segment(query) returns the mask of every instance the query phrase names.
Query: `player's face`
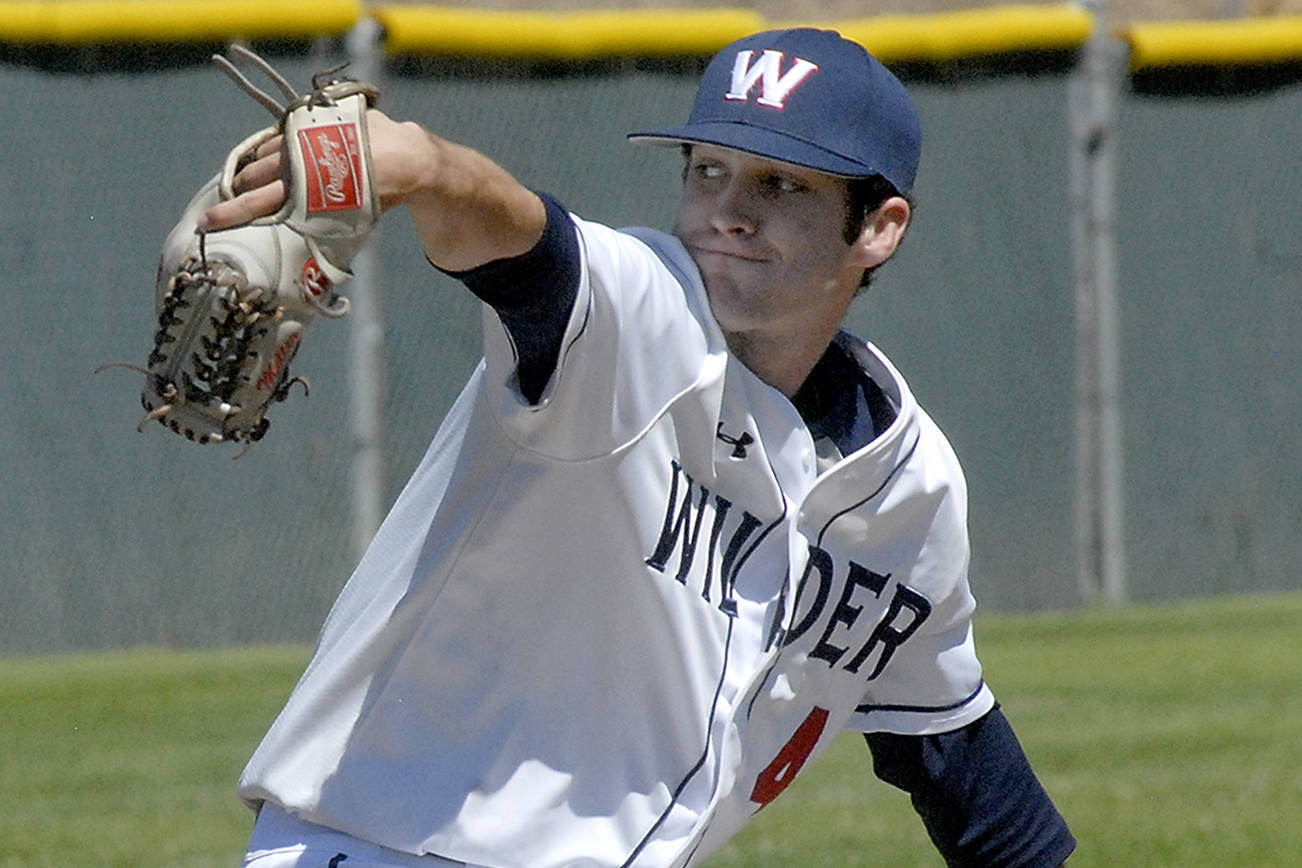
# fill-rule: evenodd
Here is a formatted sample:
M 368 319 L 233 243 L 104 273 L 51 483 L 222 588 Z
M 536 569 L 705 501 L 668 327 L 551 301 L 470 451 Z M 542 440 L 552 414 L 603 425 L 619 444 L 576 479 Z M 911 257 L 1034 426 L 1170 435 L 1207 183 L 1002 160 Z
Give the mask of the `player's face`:
M 757 332 L 799 334 L 813 315 L 839 319 L 863 272 L 862 256 L 843 237 L 848 205 L 848 181 L 830 175 L 720 147 L 695 145 L 688 159 L 683 195 L 674 230 L 700 269 L 714 315 L 726 334 Z

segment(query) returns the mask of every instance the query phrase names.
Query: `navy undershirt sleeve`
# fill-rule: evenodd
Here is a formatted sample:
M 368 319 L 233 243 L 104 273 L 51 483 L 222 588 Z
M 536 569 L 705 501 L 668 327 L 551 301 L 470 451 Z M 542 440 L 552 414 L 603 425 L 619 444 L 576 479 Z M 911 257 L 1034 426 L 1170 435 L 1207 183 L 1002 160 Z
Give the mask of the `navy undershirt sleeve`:
M 445 273 L 459 280 L 476 296 L 494 308 L 510 337 L 516 353 L 517 376 L 521 393 L 532 403 L 537 403 L 558 362 L 561 345 L 579 284 L 581 263 L 577 230 L 564 207 L 550 195 L 539 194 L 546 208 L 546 225 L 542 236 L 534 248 L 521 256 L 496 260 L 467 271 Z
M 1062 864 L 1077 845 L 1065 822 L 1036 777 L 1008 721 L 997 706 L 984 717 L 956 731 L 926 737 L 873 732 L 865 736 L 873 757 L 874 772 L 879 778 L 909 793 L 913 804 L 937 849 L 951 868 L 1051 868 Z

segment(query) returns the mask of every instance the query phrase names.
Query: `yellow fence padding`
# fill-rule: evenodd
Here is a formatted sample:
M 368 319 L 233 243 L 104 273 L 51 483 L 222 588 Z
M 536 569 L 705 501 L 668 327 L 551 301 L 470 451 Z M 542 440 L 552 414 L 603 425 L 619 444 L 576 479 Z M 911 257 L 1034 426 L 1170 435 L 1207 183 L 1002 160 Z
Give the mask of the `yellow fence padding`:
M 420 53 L 513 58 L 580 60 L 607 57 L 657 57 L 673 55 L 708 55 L 737 38 L 766 27 L 765 18 L 753 10 L 733 8 L 579 11 L 549 12 L 513 10 L 482 10 L 454 7 L 389 4 L 372 7 L 372 14 L 384 26 L 386 51 L 391 54 Z
M 879 59 L 887 63 L 902 61 L 937 62 L 1011 52 L 1065 50 L 1074 48 L 1085 42 L 1091 34 L 1094 19 L 1084 7 L 1074 4 L 1054 5 L 1021 5 L 923 15 L 882 16 L 843 23 L 836 28 L 845 36 L 862 44 Z
M 238 38 L 298 38 L 346 33 L 363 15 L 360 0 L 0 0 L 0 40 L 11 43 L 69 45 L 129 42 L 186 42 Z
M 385 26 L 389 53 L 451 53 L 475 56 L 563 59 L 710 55 L 737 37 L 762 29 L 806 25 L 832 28 L 865 45 L 883 60 L 941 60 L 1019 50 L 1050 50 L 1074 47 L 1088 39 L 1093 19 L 1082 6 L 1070 3 L 1050 5 L 1020 5 L 942 14 L 886 16 L 845 21 L 768 21 L 752 9 L 729 8 L 555 12 L 496 11 L 389 3 L 372 8 L 372 13 Z
M 932 14 L 875 16 L 843 21 L 770 21 L 753 9 L 728 7 L 562 11 L 491 10 L 413 3 L 364 4 L 363 0 L 0 0 L 0 43 L 72 45 L 103 43 L 152 43 L 289 38 L 342 34 L 366 16 L 382 24 L 388 54 L 436 54 L 507 59 L 581 60 L 611 57 L 707 56 L 738 37 L 761 29 L 804 25 L 829 27 L 862 44 L 885 62 L 937 62 L 1014 52 L 1069 50 L 1083 44 L 1092 32 L 1094 16 L 1080 3 L 1010 5 Z M 1115 34 L 1130 46 L 1132 70 L 1193 65 L 1237 65 L 1302 61 L 1302 15 L 1252 19 L 1132 23 Z
M 1302 15 L 1234 20 L 1135 23 L 1118 34 L 1130 45 L 1132 71 L 1155 68 L 1197 65 L 1243 65 L 1273 63 L 1302 60 Z

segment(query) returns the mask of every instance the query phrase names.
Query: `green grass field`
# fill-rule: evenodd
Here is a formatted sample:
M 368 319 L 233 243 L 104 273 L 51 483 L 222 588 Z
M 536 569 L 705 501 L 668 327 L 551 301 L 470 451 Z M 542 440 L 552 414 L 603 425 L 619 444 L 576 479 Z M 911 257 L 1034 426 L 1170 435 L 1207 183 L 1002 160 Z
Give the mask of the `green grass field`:
M 978 617 L 978 644 L 988 677 L 1045 783 L 1082 843 L 1071 866 L 1296 866 L 1302 863 L 1302 595 L 1242 597 L 1161 607 L 1136 606 L 1071 615 Z M 260 648 L 218 652 L 131 651 L 91 656 L 0 660 L 0 867 L 133 866 L 236 866 L 251 819 L 233 794 L 234 779 L 306 662 L 306 648 Z M 941 866 L 903 794 L 873 779 L 861 738 L 845 735 L 711 863 L 710 868 L 820 866 Z

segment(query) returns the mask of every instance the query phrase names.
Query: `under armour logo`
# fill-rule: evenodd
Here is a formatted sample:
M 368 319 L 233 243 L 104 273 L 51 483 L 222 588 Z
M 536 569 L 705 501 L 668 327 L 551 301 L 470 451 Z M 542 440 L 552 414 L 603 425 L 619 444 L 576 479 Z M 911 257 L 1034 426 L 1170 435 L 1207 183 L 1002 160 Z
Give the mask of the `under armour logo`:
M 818 70 L 818 65 L 797 56 L 787 73 L 780 73 L 784 56 L 782 52 L 775 50 L 765 50 L 759 60 L 752 64 L 753 50 L 745 50 L 738 53 L 732 71 L 731 88 L 725 96 L 728 100 L 745 101 L 749 99 L 750 93 L 758 82 L 762 90 L 757 101 L 760 105 L 782 109 L 791 93 L 813 73 Z
M 752 435 L 744 431 L 738 437 L 733 437 L 724 433 L 722 429 L 724 423 L 720 421 L 716 429 L 716 437 L 721 441 L 734 447 L 729 457 L 738 459 L 742 459 L 746 457 L 748 445 L 754 442 Z
M 329 860 L 327 868 L 338 868 L 339 864 L 349 858 L 346 854 L 341 852 Z

